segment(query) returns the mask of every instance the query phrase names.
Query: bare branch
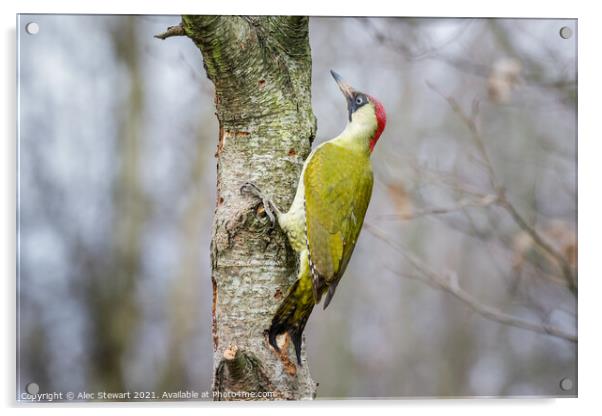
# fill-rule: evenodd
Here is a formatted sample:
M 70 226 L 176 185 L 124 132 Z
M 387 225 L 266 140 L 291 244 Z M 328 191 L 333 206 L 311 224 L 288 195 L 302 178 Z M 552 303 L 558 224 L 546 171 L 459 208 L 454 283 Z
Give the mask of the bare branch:
M 376 219 L 409 220 L 432 215 L 442 215 L 465 210 L 467 208 L 487 207 L 496 203 L 498 198 L 494 195 L 486 195 L 476 201 L 465 199 L 460 201 L 457 206 L 443 207 L 429 208 L 412 212 L 407 214 L 385 214 L 376 216 Z
M 530 226 L 522 216 L 518 212 L 514 206 L 503 195 L 498 202 L 500 206 L 506 209 L 517 224 L 522 229 L 532 238 L 535 243 L 551 256 L 556 261 L 562 272 L 568 286 L 572 293 L 577 294 L 578 289 L 576 280 L 574 276 L 572 268 L 565 257 L 557 251 L 548 243 L 544 239 L 536 230 L 535 228 Z
M 456 41 L 468 30 L 472 22 L 469 20 L 467 24 L 460 28 L 448 39 L 439 45 L 418 50 L 411 46 L 414 40 L 404 42 L 403 37 L 393 36 L 378 28 L 368 19 L 362 18 L 365 27 L 372 37 L 380 44 L 399 54 L 406 61 L 434 60 L 443 63 L 460 72 L 483 78 L 489 77 L 494 67 L 488 63 L 477 63 L 457 54 L 446 53 L 445 48 Z M 576 81 L 572 79 L 543 79 L 538 68 L 534 68 L 523 75 L 524 80 L 529 84 L 539 88 L 551 88 L 566 93 L 566 89 L 572 89 L 576 87 Z M 530 60 L 526 63 L 530 68 L 538 63 Z M 509 57 L 517 54 L 513 47 L 508 53 Z M 416 36 L 420 39 L 425 37 L 427 33 L 421 33 Z M 526 56 L 520 56 L 521 63 L 525 61 Z M 540 45 L 545 48 L 544 44 Z
M 454 274 L 447 276 L 442 275 L 432 270 L 421 261 L 397 244 L 388 239 L 384 232 L 369 224 L 365 224 L 365 228 L 373 235 L 403 255 L 419 274 L 410 276 L 401 274 L 397 271 L 391 271 L 401 276 L 414 278 L 449 293 L 466 304 L 474 311 L 483 317 L 503 324 L 528 330 L 533 332 L 550 335 L 559 338 L 575 343 L 579 340 L 576 335 L 569 333 L 558 327 L 545 323 L 537 323 L 508 314 L 493 307 L 480 302 L 473 296 L 461 288 L 457 276 Z
M 491 186 L 498 195 L 496 199 L 497 204 L 506 210 L 517 225 L 530 236 L 537 245 L 551 256 L 557 264 L 561 271 L 569 289 L 573 294 L 577 295 L 577 282 L 572 269 L 566 258 L 541 236 L 534 227 L 530 226 L 526 220 L 522 217 L 516 208 L 507 198 L 504 186 L 500 185 L 497 178 L 483 139 L 480 133 L 475 119 L 478 113 L 478 105 L 473 105 L 473 114 L 469 117 L 454 98 L 443 94 L 436 89 L 433 85 L 427 82 L 427 85 L 446 100 L 452 109 L 460 118 L 465 124 L 471 133 L 471 136 L 486 168 Z
M 457 114 L 467 127 L 471 133 L 471 137 L 482 159 L 483 164 L 486 168 L 492 188 L 498 193 L 500 190 L 493 167 L 486 148 L 480 133 L 475 119 L 478 113 L 478 101 L 473 102 L 473 111 L 471 116 L 467 115 L 457 101 L 453 97 L 445 95 L 437 89 L 434 85 L 427 81 L 427 86 L 447 101 L 451 109 Z
M 181 36 L 186 36 L 186 34 L 182 25 L 183 24 L 178 24 L 180 25 L 172 26 L 168 27 L 166 31 L 162 33 L 155 35 L 154 37 L 159 39 L 164 40 L 170 37 Z

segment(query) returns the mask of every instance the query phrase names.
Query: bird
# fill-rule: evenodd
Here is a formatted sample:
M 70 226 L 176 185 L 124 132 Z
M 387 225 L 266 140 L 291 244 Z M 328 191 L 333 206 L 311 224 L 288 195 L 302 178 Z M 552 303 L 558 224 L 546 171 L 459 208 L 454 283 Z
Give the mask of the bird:
M 327 308 L 348 265 L 360 233 L 371 197 L 373 185 L 373 171 L 370 157 L 386 125 L 386 114 L 382 103 L 372 96 L 356 90 L 346 83 L 340 75 L 331 69 L 331 74 L 346 100 L 348 117 L 346 127 L 338 136 L 317 146 L 305 160 L 292 204 L 287 212 L 281 211 L 254 183 L 246 182 L 241 188 L 241 193 L 248 193 L 262 200 L 266 214 L 272 223 L 281 228 L 298 257 L 298 267 L 297 278 L 278 307 L 267 330 L 268 343 L 277 351 L 281 352 L 276 337 L 287 332 L 294 346 L 298 364 L 301 365 L 301 353 L 302 335 L 309 317 L 314 307 L 325 295 L 323 309 Z

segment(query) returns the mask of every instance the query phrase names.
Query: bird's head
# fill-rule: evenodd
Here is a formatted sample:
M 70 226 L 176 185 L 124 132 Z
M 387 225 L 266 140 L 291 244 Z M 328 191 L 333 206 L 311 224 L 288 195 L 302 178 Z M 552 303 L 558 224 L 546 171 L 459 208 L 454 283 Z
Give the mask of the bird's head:
M 384 130 L 386 123 L 386 114 L 383 105 L 375 98 L 367 94 L 357 91 L 344 81 L 340 75 L 331 69 L 331 74 L 337 83 L 347 102 L 349 122 L 369 135 L 369 140 L 370 152 L 372 152 L 376 143 Z

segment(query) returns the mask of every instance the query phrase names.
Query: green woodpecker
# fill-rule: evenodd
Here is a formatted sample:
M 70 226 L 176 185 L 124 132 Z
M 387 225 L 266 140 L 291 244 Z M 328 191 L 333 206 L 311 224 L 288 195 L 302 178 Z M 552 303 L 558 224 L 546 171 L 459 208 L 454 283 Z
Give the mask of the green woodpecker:
M 297 278 L 273 318 L 268 333 L 269 343 L 280 352 L 276 336 L 288 332 L 294 344 L 298 363 L 301 364 L 301 351 L 302 333 L 313 308 L 325 294 L 324 309 L 329 305 L 348 264 L 361 230 L 365 214 L 370 201 L 373 184 L 373 176 L 370 156 L 377 141 L 385 128 L 386 116 L 382 104 L 373 97 L 353 89 L 335 71 L 330 71 L 347 101 L 348 122 L 343 132 L 336 137 L 319 145 L 309 156 L 304 164 L 294 200 L 288 212 L 282 212 L 251 183 L 244 184 L 240 191 L 251 193 L 262 199 L 267 214 L 273 223 L 277 222 L 287 236 L 291 246 L 298 253 L 299 267 Z

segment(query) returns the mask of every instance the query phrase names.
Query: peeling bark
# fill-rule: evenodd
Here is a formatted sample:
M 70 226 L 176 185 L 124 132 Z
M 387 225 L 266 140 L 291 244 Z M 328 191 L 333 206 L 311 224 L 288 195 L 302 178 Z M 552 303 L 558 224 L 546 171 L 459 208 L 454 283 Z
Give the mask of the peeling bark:
M 281 298 L 296 277 L 296 257 L 281 230 L 272 228 L 259 201 L 240 194 L 240 186 L 247 181 L 255 183 L 282 209 L 287 210 L 292 201 L 304 160 L 309 155 L 317 124 L 311 106 L 311 61 L 307 17 L 183 16 L 182 23 L 174 33 L 180 34 L 180 29 L 200 48 L 207 76 L 215 86 L 215 103 L 220 127 L 216 154 L 217 162 L 217 197 L 211 249 L 213 294 L 214 399 L 249 399 L 248 395 L 229 395 L 230 392 L 254 392 L 270 390 L 274 395 L 255 399 L 298 399 L 315 398 L 316 385 L 311 378 L 304 351 L 303 366 L 299 367 L 270 348 L 264 335 Z M 291 345 L 289 355 L 294 356 Z

